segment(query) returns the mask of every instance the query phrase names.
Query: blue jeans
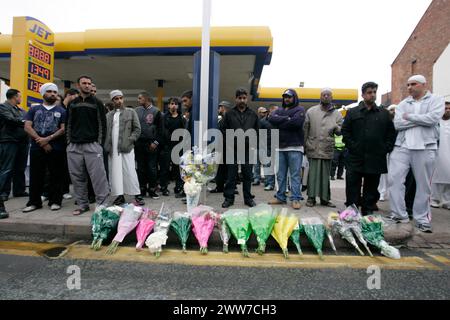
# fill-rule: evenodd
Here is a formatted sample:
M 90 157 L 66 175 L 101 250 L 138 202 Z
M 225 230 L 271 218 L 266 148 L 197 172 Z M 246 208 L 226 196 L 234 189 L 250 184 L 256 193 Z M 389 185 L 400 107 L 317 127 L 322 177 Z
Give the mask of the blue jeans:
M 253 168 L 253 182 L 260 182 L 261 178 L 261 164 L 259 160 L 259 158 Z
M 285 203 L 287 199 L 285 194 L 286 188 L 287 179 L 287 175 L 288 167 L 290 174 L 291 192 L 290 201 L 298 201 L 303 200 L 301 193 L 301 184 L 300 173 L 303 157 L 303 153 L 298 151 L 278 151 L 278 172 L 277 176 L 278 186 L 278 190 L 275 196 L 277 199 Z

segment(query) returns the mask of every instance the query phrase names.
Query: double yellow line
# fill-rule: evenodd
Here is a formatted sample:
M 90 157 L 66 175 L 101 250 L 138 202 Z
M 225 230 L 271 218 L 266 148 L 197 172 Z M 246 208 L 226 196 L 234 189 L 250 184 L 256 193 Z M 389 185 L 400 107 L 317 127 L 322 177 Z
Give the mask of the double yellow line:
M 373 257 L 363 256 L 344 256 L 328 255 L 322 260 L 316 255 L 299 255 L 294 252 L 285 260 L 281 253 L 268 253 L 261 256 L 254 254 L 250 254 L 250 258 L 244 258 L 240 252 L 231 252 L 227 254 L 220 252 L 212 251 L 205 255 L 201 255 L 199 251 L 189 251 L 185 254 L 180 250 L 174 250 L 164 249 L 159 259 L 154 256 L 146 249 L 138 252 L 132 247 L 120 247 L 114 255 L 106 255 L 106 246 L 99 251 L 92 251 L 88 245 L 73 245 L 65 253 L 63 259 L 101 260 L 127 262 L 133 262 L 153 264 L 172 264 L 214 266 L 243 267 L 272 268 L 300 268 L 311 269 L 334 268 L 343 268 L 366 269 L 370 266 L 375 265 L 383 269 L 410 270 L 441 270 L 440 267 L 420 257 L 405 257 L 395 260 L 380 256 Z M 0 242 L 0 254 L 28 256 L 42 256 L 44 251 L 54 248 L 65 246 L 60 244 L 21 242 Z M 429 255 L 429 257 L 440 263 L 450 266 L 450 260 L 443 256 L 437 255 Z

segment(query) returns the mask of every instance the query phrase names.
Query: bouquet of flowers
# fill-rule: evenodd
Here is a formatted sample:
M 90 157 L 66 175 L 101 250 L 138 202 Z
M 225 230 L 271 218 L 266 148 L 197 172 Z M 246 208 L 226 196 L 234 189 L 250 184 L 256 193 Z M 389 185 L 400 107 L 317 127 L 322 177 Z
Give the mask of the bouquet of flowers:
M 205 185 L 215 177 L 217 170 L 218 166 L 215 153 L 201 153 L 198 147 L 193 147 L 193 151 L 188 151 L 180 157 L 180 165 L 181 177 L 185 182 L 189 181 L 197 183 L 201 185 Z
M 155 224 L 154 231 L 147 239 L 145 243 L 149 249 L 150 253 L 154 254 L 157 257 L 159 257 L 162 251 L 162 246 L 166 244 L 167 239 L 167 235 L 171 222 L 172 218 L 168 210 L 166 210 L 163 202 Z
M 290 237 L 292 241 L 293 241 L 300 255 L 303 255 L 300 243 L 300 235 L 302 231 L 301 225 L 297 222 L 297 225 L 295 226 L 293 231 Z
M 390 246 L 384 239 L 384 235 L 381 218 L 374 216 L 366 216 L 362 218 L 361 223 L 363 237 L 372 245 L 380 249 L 382 254 L 390 258 L 395 259 L 399 259 L 401 258 L 399 250 L 394 247 Z
M 221 239 L 223 243 L 223 251 L 224 253 L 228 253 L 228 246 L 231 235 L 231 233 L 228 226 L 225 221 L 223 215 L 218 215 L 216 220 L 216 224 L 219 230 L 219 232 Z
M 309 240 L 313 245 L 317 251 L 321 259 L 323 259 L 323 254 L 322 250 L 323 246 L 323 242 L 327 231 L 323 223 L 320 218 L 315 217 L 311 218 L 302 219 L 303 229 L 307 236 Z
M 155 224 L 155 221 L 157 216 L 157 212 L 153 210 L 151 210 L 147 208 L 143 208 L 143 212 L 138 224 L 136 228 L 136 233 L 137 241 L 136 250 L 138 251 L 142 250 L 142 248 L 146 239 L 151 232 Z
M 191 218 L 189 214 L 187 213 L 179 212 L 175 212 L 170 226 L 172 230 L 176 233 L 181 242 L 182 246 L 183 253 L 186 253 L 186 245 L 189 235 L 191 227 Z
M 232 209 L 227 211 L 222 215 L 231 232 L 236 239 L 239 246 L 241 246 L 242 252 L 244 257 L 249 257 L 249 255 L 246 243 L 251 235 L 251 228 L 249 219 L 248 214 L 248 210 L 244 209 Z
M 116 228 L 119 221 L 120 215 L 123 209 L 120 207 L 110 207 L 106 208 L 103 208 L 94 212 L 91 219 L 93 241 L 91 245 L 91 249 L 98 250 L 101 248 L 103 241 L 107 239 Z
M 249 209 L 248 214 L 251 227 L 255 234 L 257 238 L 258 246 L 256 252 L 261 255 L 265 252 L 266 242 L 270 235 L 274 226 L 276 218 L 276 214 L 273 210 L 271 206 L 266 204 L 261 204 L 257 206 Z
M 328 219 L 328 225 L 331 230 L 334 234 L 339 234 L 342 238 L 346 240 L 359 252 L 361 256 L 364 256 L 364 254 L 359 247 L 350 229 L 345 227 L 344 226 L 337 213 L 330 213 Z
M 202 188 L 201 184 L 198 183 L 193 180 L 188 180 L 184 185 L 184 190 L 186 195 L 187 211 L 189 213 L 191 213 L 194 208 L 198 206 L 200 195 Z
M 198 206 L 192 210 L 192 228 L 193 232 L 199 243 L 200 247 L 200 252 L 203 254 L 207 254 L 208 250 L 207 247 L 209 238 L 214 228 L 216 220 L 216 214 L 211 207 L 205 206 Z
M 373 256 L 363 236 L 361 228 L 361 221 L 362 217 L 358 209 L 355 205 L 353 205 L 348 207 L 343 211 L 339 214 L 340 219 L 343 223 L 344 227 L 351 229 L 358 239 L 363 245 L 366 249 L 371 257 Z
M 279 214 L 277 215 L 275 225 L 274 223 L 273 229 L 271 234 L 280 246 L 286 259 L 288 258 L 288 247 L 287 249 L 288 240 L 298 223 L 298 217 L 294 214 L 288 214 L 287 208 L 283 208 Z
M 134 204 L 128 204 L 124 209 L 120 217 L 118 225 L 118 231 L 112 242 L 108 248 L 106 254 L 113 254 L 117 251 L 118 245 L 124 240 L 125 236 L 135 229 L 139 222 L 139 220 L 142 214 L 142 208 L 132 205 Z

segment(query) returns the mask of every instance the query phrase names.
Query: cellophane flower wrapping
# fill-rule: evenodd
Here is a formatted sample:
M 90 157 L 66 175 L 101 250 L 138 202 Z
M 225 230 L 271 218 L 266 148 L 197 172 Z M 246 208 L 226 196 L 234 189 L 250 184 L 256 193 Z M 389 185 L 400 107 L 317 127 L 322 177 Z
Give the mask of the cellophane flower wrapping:
M 359 247 L 353 235 L 353 234 L 349 228 L 344 227 L 343 223 L 340 219 L 338 213 L 329 213 L 328 222 L 328 226 L 333 234 L 338 235 L 339 235 L 344 239 L 350 243 L 358 252 L 360 255 L 364 256 L 364 254 Z
M 185 212 L 175 212 L 173 216 L 173 219 L 170 226 L 172 230 L 176 233 L 181 243 L 183 252 L 186 252 L 186 244 L 189 237 L 190 232 L 191 228 L 191 217 L 189 213 Z
M 248 214 L 250 222 L 251 228 L 255 234 L 257 239 L 258 244 L 257 253 L 262 255 L 265 251 L 266 245 L 267 240 L 271 234 L 276 218 L 276 213 L 270 205 L 264 204 L 260 204 L 260 205 L 253 207 L 248 210 Z
M 141 250 L 148 236 L 151 232 L 155 224 L 155 221 L 158 214 L 156 211 L 148 209 L 149 208 L 143 208 L 143 212 L 138 224 L 136 228 L 136 232 L 137 242 L 136 248 L 138 251 Z
M 181 156 L 180 161 L 180 171 L 182 179 L 186 182 L 189 181 L 194 182 L 201 185 L 205 185 L 215 177 L 217 172 L 218 166 L 217 158 L 215 153 L 201 152 L 198 147 L 193 147 L 193 149 L 187 152 Z
M 283 254 L 286 259 L 288 258 L 288 250 L 287 246 L 288 244 L 288 240 L 295 228 L 298 224 L 298 218 L 295 214 L 289 213 L 287 209 L 283 208 L 279 214 L 277 215 L 276 220 L 271 234 L 281 247 Z
M 216 221 L 216 225 L 219 231 L 220 237 L 222 241 L 223 245 L 223 251 L 224 253 L 228 253 L 229 251 L 228 247 L 231 234 L 230 230 L 225 220 L 223 215 L 218 215 Z
M 244 257 L 249 257 L 247 246 L 246 244 L 250 236 L 252 231 L 249 218 L 247 209 L 232 209 L 227 211 L 222 215 L 232 234 L 236 239 L 238 243 L 241 247 Z
M 186 181 L 184 185 L 184 189 L 186 196 L 187 212 L 191 214 L 193 209 L 198 206 L 199 201 L 202 188 L 202 185 L 198 183 L 193 179 Z
M 116 252 L 118 245 L 122 242 L 126 235 L 127 235 L 137 227 L 140 218 L 142 214 L 142 207 L 136 206 L 132 204 L 128 204 L 124 209 L 122 213 L 118 224 L 117 233 L 108 249 L 107 254 L 113 254 Z
M 204 206 L 198 206 L 192 210 L 191 216 L 192 222 L 192 230 L 200 246 L 200 252 L 205 255 L 208 251 L 208 241 L 216 223 L 217 214 L 214 212 L 212 207 Z
M 91 221 L 93 241 L 91 245 L 91 249 L 98 250 L 100 249 L 103 242 L 111 236 L 117 230 L 117 226 L 120 218 L 120 213 L 124 210 L 120 207 L 113 206 L 115 207 L 102 208 L 94 212 L 92 216 Z
M 324 239 L 326 232 L 325 227 L 323 223 L 320 218 L 314 217 L 312 218 L 306 218 L 301 220 L 302 226 L 303 224 L 304 231 L 308 238 L 311 243 L 315 248 L 319 254 L 320 258 L 323 258 L 323 253 L 322 251 Z
M 168 238 L 167 234 L 171 224 L 172 218 L 169 210 L 165 208 L 163 204 L 155 223 L 154 232 L 150 234 L 145 243 L 149 249 L 150 253 L 156 255 L 154 256 L 159 257 L 162 251 L 162 246 L 165 245 Z
M 362 234 L 365 240 L 372 245 L 380 249 L 382 254 L 390 258 L 395 259 L 399 259 L 401 258 L 399 250 L 391 246 L 384 240 L 383 223 L 380 217 L 371 215 L 362 218 L 361 223 Z
M 295 245 L 299 254 L 302 255 L 303 255 L 302 248 L 301 250 L 300 237 L 301 231 L 299 223 L 297 223 L 290 237 L 293 242 Z
M 373 256 L 368 246 L 366 241 L 363 236 L 361 228 L 361 224 L 362 216 L 358 209 L 355 205 L 351 205 L 339 214 L 340 219 L 343 223 L 344 228 L 347 228 L 351 230 L 360 242 L 364 246 L 371 257 Z

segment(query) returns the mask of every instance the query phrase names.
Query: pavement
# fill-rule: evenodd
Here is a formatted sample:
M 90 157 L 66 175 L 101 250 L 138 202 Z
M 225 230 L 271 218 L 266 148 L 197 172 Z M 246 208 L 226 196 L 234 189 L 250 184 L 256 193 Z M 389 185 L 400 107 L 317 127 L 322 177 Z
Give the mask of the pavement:
M 27 198 L 12 198 L 5 203 L 10 217 L 6 219 L 0 220 L 0 233 L 7 236 L 1 236 L 5 239 L 19 235 L 27 236 L 36 235 L 59 239 L 82 240 L 88 242 L 91 238 L 90 220 L 96 205 L 91 205 L 91 211 L 79 216 L 73 216 L 72 212 L 76 207 L 73 199 L 63 201 L 62 209 L 58 211 L 51 211 L 45 203 L 44 208 L 30 213 L 21 213 L 27 202 Z M 413 223 L 396 225 L 385 228 L 385 240 L 394 245 L 415 248 L 450 249 L 450 210 L 432 208 L 432 215 L 433 233 L 427 234 L 421 232 L 414 228 Z M 163 202 L 171 211 L 186 211 L 186 205 L 182 203 L 181 199 L 177 199 L 172 195 L 168 197 L 161 196 L 157 201 L 146 197 L 146 206 L 158 211 Z M 325 221 L 333 209 L 320 206 L 310 208 L 305 206 L 303 201 L 301 210 L 294 210 L 289 206 L 290 211 L 295 212 L 300 218 L 313 217 L 318 217 Z M 341 180 L 331 181 L 331 188 L 332 200 L 338 207 L 333 211 L 345 209 L 345 181 Z M 256 203 L 267 203 L 274 195 L 274 191 L 264 191 L 262 186 L 252 187 Z M 213 194 L 207 193 L 205 204 L 214 207 L 220 213 L 227 211 L 220 207 L 223 200 L 222 194 Z M 209 241 L 209 246 L 220 248 L 221 244 L 219 233 L 215 229 Z M 242 184 L 238 188 L 240 193 L 236 198 L 234 208 L 248 208 L 243 204 L 242 191 Z M 336 237 L 334 241 L 338 250 L 351 248 L 350 244 L 343 240 Z M 389 215 L 389 201 L 377 203 L 383 216 Z M 173 245 L 178 244 L 178 238 L 170 230 L 168 244 Z M 199 247 L 192 235 L 188 242 L 188 249 L 193 249 Z M 267 244 L 267 248 L 280 248 L 271 237 Z M 301 237 L 302 248 L 312 248 L 305 237 Z M 253 234 L 248 243 L 250 248 L 256 246 L 256 240 Z M 127 238 L 127 242 L 135 242 L 134 231 Z M 325 240 L 324 251 L 330 250 L 329 242 Z M 237 247 L 236 243 L 232 241 L 231 246 Z M 210 187 L 214 187 L 213 183 Z

